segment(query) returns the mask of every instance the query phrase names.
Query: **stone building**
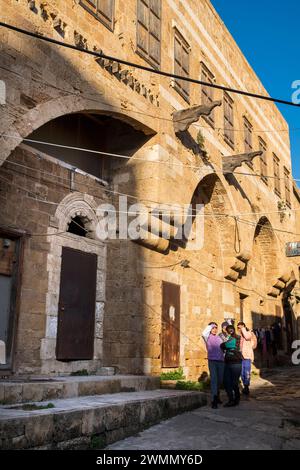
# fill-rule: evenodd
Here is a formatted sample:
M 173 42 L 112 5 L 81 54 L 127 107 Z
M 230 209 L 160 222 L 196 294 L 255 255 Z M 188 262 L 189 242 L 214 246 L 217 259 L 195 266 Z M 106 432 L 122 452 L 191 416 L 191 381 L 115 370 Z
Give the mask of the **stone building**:
M 158 374 L 162 371 L 182 366 L 187 377 L 196 378 L 207 368 L 205 350 L 199 333 L 208 322 L 242 318 L 253 328 L 267 327 L 276 321 L 282 323 L 282 352 L 289 352 L 292 340 L 299 336 L 298 308 L 299 268 L 296 257 L 286 257 L 286 242 L 296 242 L 300 229 L 295 210 L 299 208 L 299 192 L 292 179 L 288 125 L 273 103 L 166 77 L 42 41 L 2 27 L 0 31 L 1 54 L 0 61 L 1 99 L 0 134 L 0 339 L 5 343 L 6 351 L 0 370 L 5 374 L 67 374 L 84 369 L 95 373 L 103 367 L 114 367 L 116 372 Z M 268 94 L 208 0 L 65 0 L 0 0 L 1 21 L 91 51 L 96 51 L 142 65 L 254 93 Z M 120 221 L 134 203 L 142 203 L 148 212 L 143 234 L 154 227 L 157 237 L 134 241 L 120 237 L 104 240 L 98 238 L 99 207 L 117 207 L 119 234 L 122 228 Z M 189 216 L 194 225 L 184 240 L 174 236 Z M 179 210 L 166 222 L 163 216 L 175 203 Z M 197 220 L 204 235 L 197 244 Z M 191 204 L 194 211 L 185 217 L 183 207 Z

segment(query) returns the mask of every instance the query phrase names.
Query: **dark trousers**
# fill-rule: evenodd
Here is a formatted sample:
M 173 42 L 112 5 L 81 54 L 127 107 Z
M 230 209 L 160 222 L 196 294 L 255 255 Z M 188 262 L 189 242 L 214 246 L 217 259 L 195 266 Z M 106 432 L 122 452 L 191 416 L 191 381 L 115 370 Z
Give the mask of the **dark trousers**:
M 242 369 L 242 363 L 235 364 L 227 363 L 226 365 L 225 363 L 224 378 L 224 385 L 229 401 L 235 401 L 233 400 L 239 401 L 240 397 L 239 384 L 239 380 L 241 375 Z

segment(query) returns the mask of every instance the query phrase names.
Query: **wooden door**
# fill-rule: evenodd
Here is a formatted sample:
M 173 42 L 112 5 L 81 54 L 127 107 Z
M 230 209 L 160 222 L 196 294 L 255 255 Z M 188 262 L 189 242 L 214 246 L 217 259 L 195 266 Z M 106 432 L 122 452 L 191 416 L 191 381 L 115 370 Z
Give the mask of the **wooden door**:
M 56 356 L 58 360 L 68 361 L 75 360 L 86 360 L 93 359 L 95 318 L 96 287 L 97 265 L 97 255 L 83 252 L 68 248 L 63 247 L 62 252 L 62 260 L 59 303 L 57 339 Z
M 178 367 L 180 364 L 180 286 L 167 282 L 163 282 L 162 289 L 163 302 L 162 303 L 162 367 Z

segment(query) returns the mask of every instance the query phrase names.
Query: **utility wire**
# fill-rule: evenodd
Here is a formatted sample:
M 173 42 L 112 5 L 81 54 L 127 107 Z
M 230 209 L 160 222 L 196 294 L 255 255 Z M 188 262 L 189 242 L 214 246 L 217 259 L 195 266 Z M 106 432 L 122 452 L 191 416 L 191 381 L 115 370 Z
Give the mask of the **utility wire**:
M 99 58 L 108 60 L 155 74 L 175 79 L 206 86 L 221 90 L 254 98 L 297 107 L 300 107 L 300 104 L 293 103 L 293 102 L 258 94 L 219 85 L 214 83 L 210 83 L 195 79 L 155 69 L 108 55 L 99 52 L 93 51 L 64 42 L 26 30 L 0 21 L 0 26 L 36 39 L 77 51 Z
M 10 161 L 6 161 L 7 166 L 11 164 L 28 170 L 38 172 L 48 176 L 58 178 L 66 182 L 66 184 L 60 183 L 56 181 L 53 183 L 59 184 L 63 187 L 69 189 L 70 180 L 67 178 L 62 177 L 64 176 L 55 175 L 42 169 L 32 167 L 15 162 Z M 161 203 L 157 201 L 138 198 L 139 197 L 124 193 L 119 192 L 112 190 L 110 190 L 105 187 L 101 187 L 101 190 L 116 195 L 121 196 L 125 196 L 129 198 L 134 199 L 142 203 L 142 201 L 150 202 L 153 204 L 158 204 L 164 206 L 170 206 L 173 213 L 175 210 L 176 202 L 174 205 L 170 203 Z M 229 217 L 261 215 L 279 214 L 284 212 L 284 210 L 275 210 L 277 211 L 260 212 L 238 213 L 233 214 L 215 213 L 206 213 L 205 216 L 210 215 L 220 217 Z M 192 212 L 199 217 L 203 215 L 197 213 L 196 209 L 192 209 Z M 291 212 L 296 212 L 300 211 L 300 209 L 295 209 L 289 208 L 288 210 Z M 85 184 L 85 186 L 95 189 L 94 185 Z M 60 204 L 58 203 L 53 203 L 48 201 L 40 200 L 43 202 L 51 204 Z M 148 206 L 149 209 L 153 210 L 155 208 Z M 18 174 L 24 175 L 24 173 L 21 173 L 14 171 Z M 39 179 L 36 177 L 31 176 L 33 179 Z M 164 207 L 159 210 L 163 211 Z M 86 176 L 89 177 L 88 173 Z M 9 182 L 8 180 L 5 181 Z
M 169 118 L 148 113 L 138 110 L 126 107 L 126 108 L 117 105 L 109 104 L 109 107 L 117 109 L 123 111 L 128 111 L 135 114 L 146 116 L 151 118 L 168 122 L 173 122 L 173 118 Z M 80 96 L 79 94 L 66 89 L 61 87 L 56 86 L 45 80 L 40 80 L 34 77 L 31 77 L 31 80 L 41 84 L 46 85 L 52 88 L 63 92 L 76 97 Z M 193 123 L 192 125 L 197 128 L 206 129 L 212 131 L 227 131 L 240 132 L 244 133 L 245 129 L 232 128 L 216 127 L 201 125 L 198 123 Z M 298 128 L 276 129 L 252 129 L 252 133 L 268 133 L 295 132 L 300 131 L 300 127 Z M 0 65 L 0 69 L 4 70 L 10 73 L 12 73 L 22 78 L 22 75 L 15 71 L 7 68 Z M 93 101 L 100 104 L 107 105 L 105 102 L 98 99 L 93 98 L 89 96 L 89 100 Z M 180 122 L 183 120 L 179 120 L 176 122 Z M 13 113 L 9 113 L 13 116 Z
M 225 214 L 210 213 L 208 214 L 196 214 L 192 217 L 202 216 L 201 217 L 209 216 L 216 217 L 220 217 L 233 218 L 238 222 L 253 226 L 254 227 L 264 227 L 270 230 L 270 231 L 284 233 L 300 237 L 300 233 L 279 229 L 272 227 L 268 228 L 265 224 L 253 222 L 248 220 L 244 220 L 239 217 L 244 214 L 237 215 Z M 4 181 L 10 185 L 18 188 L 28 193 L 33 193 L 28 189 L 20 186 L 0 176 L 0 180 Z M 31 199 L 41 202 L 48 204 L 59 205 L 61 204 L 53 202 L 35 198 L 34 197 Z M 57 233 L 51 234 L 33 234 L 33 236 L 52 236 L 59 235 L 61 232 Z M 123 213 L 130 214 L 131 211 L 119 211 L 115 210 L 111 211 L 106 209 L 105 212 Z M 255 213 L 255 212 L 251 215 L 266 215 L 269 213 Z M 284 211 L 275 211 L 271 213 L 284 213 Z M 80 192 L 84 194 L 82 191 L 76 190 L 76 191 Z M 298 211 L 300 209 L 296 209 L 293 211 Z M 138 215 L 135 213 L 131 213 L 133 215 Z M 104 190 L 105 192 L 105 188 L 101 188 Z M 32 177 L 36 179 L 38 178 Z M 127 196 L 126 194 L 123 195 Z
M 162 164 L 170 166 L 179 166 L 182 168 L 188 168 L 200 170 L 203 170 L 203 166 L 186 164 L 182 163 L 177 163 L 169 161 L 153 160 L 148 160 L 144 158 L 113 153 L 106 152 L 73 146 L 64 145 L 51 142 L 41 141 L 26 138 L 22 138 L 22 142 L 27 142 L 42 145 L 56 147 L 71 150 L 82 151 L 82 152 L 98 154 L 100 155 L 124 159 L 135 161 L 142 161 L 151 164 L 157 163 L 158 164 Z M 254 172 L 250 173 L 240 172 L 236 171 L 232 172 L 224 172 L 220 167 L 218 172 L 212 170 L 209 174 L 213 173 L 217 174 L 230 175 L 236 175 L 247 176 L 271 179 L 281 180 L 285 180 L 285 177 L 283 177 L 272 175 L 262 175 Z M 0 137 L 5 137 L 13 139 L 19 140 L 19 137 L 7 134 L 1 133 Z M 300 177 L 299 179 L 293 178 L 293 181 L 300 182 Z M 14 164 L 14 162 L 9 162 Z M 214 163 L 215 167 L 217 165 Z

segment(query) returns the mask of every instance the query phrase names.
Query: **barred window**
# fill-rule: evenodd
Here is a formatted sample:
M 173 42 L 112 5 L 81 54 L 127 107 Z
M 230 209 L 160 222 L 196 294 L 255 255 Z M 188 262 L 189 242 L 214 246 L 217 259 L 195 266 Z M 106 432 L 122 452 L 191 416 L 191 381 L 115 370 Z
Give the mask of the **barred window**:
M 114 24 L 114 0 L 80 0 L 80 5 L 81 5 L 94 16 L 98 19 L 106 26 L 111 30 L 113 30 Z
M 211 105 L 214 100 L 214 89 L 215 88 L 203 85 L 201 87 L 201 103 L 204 105 Z M 201 63 L 201 81 L 208 83 L 214 83 L 214 77 L 213 75 L 205 65 L 204 63 Z M 203 117 L 213 128 L 215 123 L 214 116 L 214 109 L 210 114 L 209 116 L 203 116 Z
M 137 53 L 147 60 L 150 64 L 156 68 L 159 68 L 161 57 L 161 0 L 137 0 Z
M 267 146 L 263 139 L 259 138 L 259 147 L 260 151 L 263 151 L 263 153 L 260 158 L 260 162 L 261 178 L 264 182 L 267 186 L 268 185 L 267 172 Z
M 188 77 L 189 75 L 189 64 L 190 48 L 188 44 L 178 31 L 175 28 L 175 35 L 174 39 L 175 43 L 174 50 L 174 73 L 181 76 Z M 190 84 L 186 81 L 178 79 L 175 79 L 175 83 L 174 87 L 178 92 L 185 100 L 189 102 Z
M 291 207 L 291 199 L 290 180 L 290 174 L 289 170 L 285 167 L 284 168 L 284 176 L 285 192 L 285 196 L 286 204 L 290 209 Z
M 224 139 L 227 144 L 234 149 L 234 145 L 235 141 L 234 136 L 234 102 L 230 96 L 226 93 L 224 93 Z
M 273 157 L 274 175 L 274 191 L 279 197 L 281 194 L 280 173 L 280 161 L 278 157 L 273 153 Z

